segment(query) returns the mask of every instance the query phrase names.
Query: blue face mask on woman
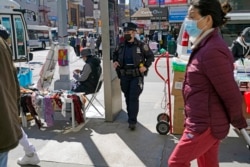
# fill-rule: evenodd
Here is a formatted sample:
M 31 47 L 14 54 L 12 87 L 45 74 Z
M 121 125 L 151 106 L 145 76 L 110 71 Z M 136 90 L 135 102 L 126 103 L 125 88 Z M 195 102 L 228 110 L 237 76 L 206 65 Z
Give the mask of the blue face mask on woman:
M 202 32 L 202 30 L 198 28 L 197 24 L 202 18 L 203 20 L 203 16 L 201 19 L 197 20 L 193 20 L 186 18 L 184 21 L 185 30 L 186 30 L 189 36 L 193 38 L 197 38 Z

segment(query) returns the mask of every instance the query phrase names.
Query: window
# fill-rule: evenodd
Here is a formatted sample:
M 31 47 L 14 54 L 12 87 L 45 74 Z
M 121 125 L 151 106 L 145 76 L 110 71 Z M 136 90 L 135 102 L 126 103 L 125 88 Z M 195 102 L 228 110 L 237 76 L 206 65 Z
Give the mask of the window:
M 25 36 L 23 23 L 21 19 L 22 18 L 16 17 L 14 20 L 16 35 L 17 43 L 18 51 L 18 55 L 21 55 L 25 57 L 26 56 L 25 53 L 25 41 L 26 43 Z
M 250 8 L 249 10 L 250 2 L 249 0 L 229 0 L 229 2 L 231 5 L 234 12 L 237 11 L 244 11 L 248 10 L 249 12 Z
M 2 23 L 5 28 L 9 31 L 10 35 L 8 39 L 7 38 L 7 42 L 12 49 L 12 44 L 13 46 L 12 41 L 12 37 L 13 39 L 12 35 L 13 36 L 11 28 L 11 24 L 10 19 L 9 17 L 2 17 Z
M 36 0 L 26 0 L 26 3 L 32 4 L 36 4 Z

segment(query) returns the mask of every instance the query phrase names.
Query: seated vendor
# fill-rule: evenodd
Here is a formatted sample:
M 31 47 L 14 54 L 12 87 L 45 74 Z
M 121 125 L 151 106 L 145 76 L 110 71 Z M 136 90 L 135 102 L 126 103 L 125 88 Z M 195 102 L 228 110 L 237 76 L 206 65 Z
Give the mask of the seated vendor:
M 85 49 L 84 47 L 80 53 L 80 55 L 85 63 L 85 64 L 82 69 L 83 70 L 77 69 L 76 68 L 73 72 L 73 76 L 75 80 L 75 83 L 73 84 L 72 91 L 75 92 L 84 92 L 85 94 L 89 94 L 94 93 L 98 84 L 99 79 L 102 72 L 102 69 L 100 65 L 101 63 L 100 59 L 93 55 L 90 49 L 86 47 Z

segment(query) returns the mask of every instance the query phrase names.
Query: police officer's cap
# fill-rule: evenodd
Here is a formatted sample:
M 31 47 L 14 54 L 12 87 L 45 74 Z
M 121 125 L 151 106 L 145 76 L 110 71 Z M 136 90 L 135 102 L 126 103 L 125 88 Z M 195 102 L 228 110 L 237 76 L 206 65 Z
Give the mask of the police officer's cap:
M 126 22 L 122 24 L 124 32 L 125 31 L 133 30 L 136 31 L 137 25 L 134 23 L 130 22 Z
M 86 47 L 82 49 L 80 53 L 81 55 L 81 57 L 85 56 L 89 56 L 87 57 L 92 56 L 91 50 L 88 48 Z

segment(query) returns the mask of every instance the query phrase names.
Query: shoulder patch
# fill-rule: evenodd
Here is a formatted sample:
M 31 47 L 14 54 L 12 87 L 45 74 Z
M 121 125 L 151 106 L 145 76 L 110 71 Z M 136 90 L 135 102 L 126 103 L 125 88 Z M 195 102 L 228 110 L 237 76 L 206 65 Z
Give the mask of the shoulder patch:
M 145 51 L 148 51 L 149 49 L 148 45 L 146 44 L 145 43 L 143 47 Z

